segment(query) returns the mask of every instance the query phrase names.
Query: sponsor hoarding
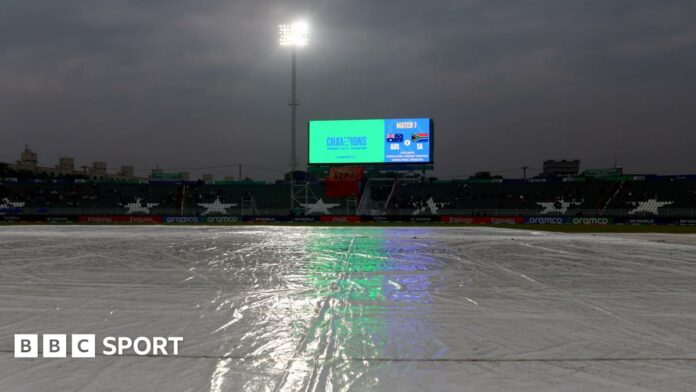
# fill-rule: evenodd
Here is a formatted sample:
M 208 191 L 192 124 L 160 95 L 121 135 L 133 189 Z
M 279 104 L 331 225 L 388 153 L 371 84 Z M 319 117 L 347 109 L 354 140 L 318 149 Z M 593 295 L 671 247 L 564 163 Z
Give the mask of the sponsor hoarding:
M 0 222 L 10 223 L 14 222 L 19 223 L 69 223 L 78 221 L 78 217 L 73 215 L 74 216 L 66 216 L 44 215 L 0 215 Z
M 323 222 L 360 222 L 361 220 L 360 216 L 347 215 L 343 216 L 331 215 L 324 215 L 320 216 L 320 221 Z
M 145 224 L 158 224 L 162 223 L 162 216 L 136 216 L 118 215 L 104 216 L 100 215 L 84 216 L 79 216 L 79 223 L 116 224 L 126 223 Z
M 197 224 L 203 222 L 203 218 L 198 216 L 163 216 L 161 221 L 165 224 Z
M 609 225 L 614 223 L 613 218 L 611 217 L 568 217 L 568 223 L 578 225 Z
M 200 221 L 203 223 L 214 224 L 231 224 L 238 223 L 242 222 L 242 217 L 238 216 L 208 216 L 204 217 L 200 217 Z
M 444 223 L 463 224 L 521 224 L 525 223 L 524 217 L 509 216 L 511 217 L 491 217 L 469 216 L 441 216 L 440 221 Z
M 72 215 L 64 216 L 42 215 L 0 215 L 0 224 L 44 224 L 49 223 L 58 224 L 63 223 L 120 224 L 222 224 L 299 223 L 324 222 L 341 222 L 348 223 L 371 222 L 438 222 L 456 224 L 480 224 L 485 225 L 508 224 L 587 225 L 696 225 L 696 218 L 660 217 L 646 217 L 642 218 L 628 217 L 583 217 L 561 216 L 530 216 L 526 217 L 516 216 L 501 217 L 436 215 L 412 216 L 357 216 L 351 215 L 269 216 L 172 216 L 142 215 L 138 216 L 122 215 Z
M 524 223 L 529 224 L 566 224 L 569 222 L 569 218 L 565 216 L 532 216 L 528 217 L 525 217 Z
M 561 216 L 530 216 L 524 218 L 524 223 L 529 224 L 563 224 L 586 225 L 604 225 L 613 224 L 614 222 L 613 218 L 609 217 L 583 217 Z

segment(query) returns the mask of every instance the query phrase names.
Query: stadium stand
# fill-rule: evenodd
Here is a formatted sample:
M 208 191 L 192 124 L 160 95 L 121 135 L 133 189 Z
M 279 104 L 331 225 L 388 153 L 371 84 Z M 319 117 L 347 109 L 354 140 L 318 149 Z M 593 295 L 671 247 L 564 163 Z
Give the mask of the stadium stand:
M 623 176 L 603 180 L 586 178 L 511 180 L 500 179 L 443 181 L 416 179 L 372 178 L 362 185 L 362 198 L 356 201 L 345 198 L 327 197 L 322 181 L 312 182 L 308 189 L 309 198 L 303 210 L 307 214 L 355 214 L 370 215 L 458 215 L 481 216 L 582 215 L 629 216 L 696 216 L 696 176 Z M 200 181 L 103 181 L 79 179 L 0 178 L 0 215 L 10 213 L 67 215 L 74 214 L 244 215 L 285 215 L 290 213 L 290 185 L 286 182 L 268 183 L 248 181 L 206 182 Z

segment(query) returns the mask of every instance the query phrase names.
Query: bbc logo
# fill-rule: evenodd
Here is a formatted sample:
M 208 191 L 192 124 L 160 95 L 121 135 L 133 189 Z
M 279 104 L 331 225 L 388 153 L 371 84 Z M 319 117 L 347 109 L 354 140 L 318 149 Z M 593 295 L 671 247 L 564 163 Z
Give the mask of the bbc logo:
M 42 334 L 41 355 L 44 358 L 67 358 L 67 335 L 63 334 Z M 14 334 L 14 354 L 15 358 L 39 358 L 39 335 L 35 334 Z M 72 358 L 95 358 L 96 339 L 94 334 L 71 334 L 71 350 L 70 354 Z
M 179 355 L 179 346 L 183 341 L 183 337 L 163 337 L 159 336 L 149 337 L 142 336 L 134 338 L 119 336 L 107 336 L 102 339 L 100 354 L 105 356 L 122 355 L 159 356 Z M 66 358 L 68 354 L 68 334 L 15 334 L 14 348 L 15 358 Z M 70 339 L 70 358 L 96 358 L 96 339 L 94 334 L 71 334 Z

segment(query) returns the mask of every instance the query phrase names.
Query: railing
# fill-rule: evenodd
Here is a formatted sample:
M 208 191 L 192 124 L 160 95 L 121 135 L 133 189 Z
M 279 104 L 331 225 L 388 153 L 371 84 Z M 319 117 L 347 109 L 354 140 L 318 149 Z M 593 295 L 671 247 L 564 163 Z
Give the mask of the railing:
M 520 209 L 492 209 L 438 209 L 436 215 L 471 216 L 609 216 L 632 217 L 660 216 L 661 217 L 696 217 L 696 208 L 676 209 L 661 208 L 658 214 L 654 214 L 643 212 L 632 214 L 633 209 L 607 209 L 603 211 L 595 209 L 569 209 L 564 213 L 556 212 L 544 213 L 540 210 Z M 399 216 L 408 215 L 433 215 L 429 209 L 421 213 L 415 214 L 413 209 L 407 210 L 391 210 L 387 211 L 382 215 L 395 215 Z
M 94 215 L 150 215 L 173 216 L 188 216 L 207 215 L 199 208 L 149 208 L 149 211 L 136 211 L 129 214 L 127 209 L 120 207 L 63 207 L 41 208 L 24 208 L 7 209 L 0 212 L 0 215 L 34 215 L 57 216 Z M 286 208 L 257 209 L 252 215 L 247 207 L 243 212 L 239 206 L 235 207 L 226 209 L 224 214 L 220 213 L 215 213 L 210 215 L 219 215 L 240 216 L 244 215 L 265 216 L 277 216 L 290 214 L 290 210 Z
M 428 208 L 418 213 L 414 213 L 414 209 L 387 210 L 375 215 L 403 216 L 436 215 L 469 216 L 570 216 L 603 216 L 626 217 L 677 217 L 692 218 L 696 217 L 696 208 L 660 208 L 658 214 L 643 213 L 631 214 L 631 209 L 609 209 L 602 211 L 595 209 L 570 209 L 565 213 L 551 213 L 543 214 L 540 210 L 520 209 L 438 209 L 435 215 Z M 0 210 L 0 215 L 33 215 L 56 216 L 93 215 L 154 215 L 177 216 L 188 216 L 207 215 L 199 208 L 150 208 L 149 212 L 143 211 L 138 211 L 128 214 L 126 209 L 121 207 L 105 207 L 84 207 L 20 208 Z M 263 208 L 255 210 L 254 216 L 281 216 L 290 214 L 290 210 L 286 208 Z M 239 207 L 225 209 L 225 214 L 218 213 L 209 215 L 226 215 L 235 216 L 250 215 L 247 210 L 243 212 Z M 328 212 L 337 215 L 345 215 L 345 209 L 338 207 Z

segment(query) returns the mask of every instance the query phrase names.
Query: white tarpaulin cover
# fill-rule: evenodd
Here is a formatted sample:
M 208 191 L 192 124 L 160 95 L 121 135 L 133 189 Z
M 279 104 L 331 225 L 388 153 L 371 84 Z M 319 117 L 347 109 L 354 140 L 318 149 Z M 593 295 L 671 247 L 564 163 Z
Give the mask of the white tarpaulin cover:
M 90 391 L 369 390 L 542 391 L 694 391 L 696 387 L 696 237 L 669 235 L 573 235 L 485 228 L 360 228 L 326 227 L 5 226 L 0 228 L 0 391 Z M 93 359 L 15 359 L 13 338 L 16 333 L 96 334 L 97 339 L 106 336 L 183 336 L 179 356 L 98 356 Z

